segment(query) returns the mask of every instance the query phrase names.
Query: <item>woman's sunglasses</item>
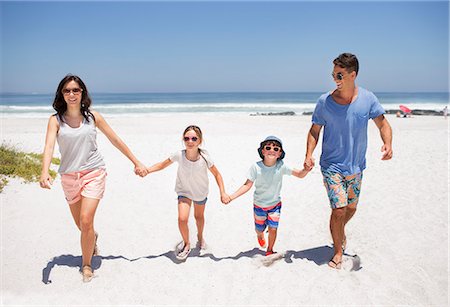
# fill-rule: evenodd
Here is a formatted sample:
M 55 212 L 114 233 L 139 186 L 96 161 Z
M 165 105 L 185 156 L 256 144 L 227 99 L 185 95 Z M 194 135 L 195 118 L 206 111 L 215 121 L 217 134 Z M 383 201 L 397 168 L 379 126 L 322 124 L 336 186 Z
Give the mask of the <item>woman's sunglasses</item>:
M 63 95 L 68 95 L 72 92 L 74 95 L 78 95 L 81 94 L 82 90 L 83 89 L 79 88 L 67 89 L 67 88 L 62 90 Z
M 268 151 L 272 150 L 272 149 L 276 152 L 280 151 L 280 148 L 278 147 L 265 146 L 264 149 Z
M 184 141 L 187 142 L 190 140 L 193 142 L 196 142 L 198 139 L 198 137 L 184 137 Z

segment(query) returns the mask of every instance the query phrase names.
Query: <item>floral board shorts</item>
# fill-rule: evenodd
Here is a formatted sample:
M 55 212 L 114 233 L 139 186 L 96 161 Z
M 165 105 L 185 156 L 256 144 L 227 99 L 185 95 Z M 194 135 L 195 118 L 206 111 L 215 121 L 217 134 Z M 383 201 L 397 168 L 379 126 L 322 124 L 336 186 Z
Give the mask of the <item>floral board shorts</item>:
M 254 205 L 254 217 L 255 227 L 256 231 L 260 232 L 264 232 L 267 226 L 271 228 L 278 228 L 279 221 L 281 208 L 281 202 L 271 207 L 264 208 Z
M 335 172 L 327 171 L 322 170 L 324 185 L 327 191 L 328 197 L 330 202 L 330 206 L 332 209 L 341 208 L 345 207 L 350 204 L 357 204 L 359 199 L 360 192 L 363 175 L 362 172 L 354 175 L 346 176 Z
M 61 175 L 61 182 L 65 197 L 69 205 L 78 202 L 82 196 L 87 198 L 100 199 L 102 198 L 105 190 L 106 178 L 107 173 L 105 169 L 95 169 L 93 170 L 86 170 L 78 172 L 69 173 Z

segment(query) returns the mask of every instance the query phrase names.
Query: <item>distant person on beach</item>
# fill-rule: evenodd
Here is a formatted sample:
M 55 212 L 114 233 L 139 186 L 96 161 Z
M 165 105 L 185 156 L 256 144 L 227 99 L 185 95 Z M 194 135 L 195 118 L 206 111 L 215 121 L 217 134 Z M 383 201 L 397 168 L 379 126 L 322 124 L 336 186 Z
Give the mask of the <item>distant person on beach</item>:
M 355 84 L 355 80 L 358 74 L 359 64 L 356 56 L 349 53 L 342 53 L 333 62 L 334 66 L 332 76 L 336 84 L 336 89 L 321 96 L 318 100 L 312 116 L 312 125 L 307 136 L 307 147 L 304 167 L 313 167 L 315 163 L 313 153 L 318 143 L 321 128 L 324 127 L 320 164 L 324 183 L 332 210 L 330 220 L 330 229 L 334 246 L 334 254 L 328 264 L 331 268 L 340 269 L 344 250 L 346 246 L 346 239 L 345 226 L 355 213 L 357 207 L 363 175 L 363 171 L 366 167 L 367 133 L 369 119 L 373 119 L 380 132 L 383 143 L 381 148 L 382 154 L 381 160 L 388 160 L 392 158 L 392 131 L 390 125 L 384 115 L 384 111 L 377 98 L 373 93 Z
M 142 176 L 146 174 L 145 166 L 136 158 L 127 146 L 116 134 L 99 113 L 90 109 L 91 99 L 85 84 L 77 75 L 66 75 L 59 84 L 55 96 L 53 104 L 56 113 L 49 118 L 47 129 L 40 181 L 41 188 L 50 189 L 53 182 L 52 178 L 49 174 L 49 168 L 53 153 L 56 140 L 61 154 L 61 161 L 59 171 L 63 190 L 74 220 L 81 233 L 82 264 L 81 269 L 84 283 L 90 281 L 94 276 L 91 264 L 92 257 L 98 253 L 96 242 L 98 235 L 94 230 L 94 218 L 97 207 L 105 191 L 106 171 L 105 164 L 97 146 L 96 140 L 97 128 L 104 133 L 113 145 L 117 148 L 134 164 L 136 173 Z
M 282 204 L 280 195 L 282 184 L 283 175 L 293 175 L 299 178 L 304 178 L 313 167 L 305 166 L 303 170 L 294 169 L 284 164 L 283 159 L 285 155 L 282 145 L 282 141 L 278 138 L 274 136 L 268 136 L 259 144 L 258 153 L 262 160 L 255 163 L 251 166 L 247 174 L 247 179 L 243 185 L 234 193 L 230 197 L 230 202 L 249 191 L 254 183 L 255 187 L 253 205 L 255 228 L 258 242 L 261 248 L 266 248 L 266 243 L 264 232 L 268 226 L 268 233 L 269 231 L 266 257 L 276 253 L 273 249 L 276 240 L 281 208 Z
M 443 110 L 443 115 L 445 119 L 447 119 L 448 113 L 448 108 L 446 105 Z
M 176 248 L 176 259 L 185 261 L 191 251 L 188 223 L 189 216 L 192 203 L 194 203 L 194 215 L 197 227 L 197 247 L 201 249 L 206 249 L 206 244 L 203 235 L 205 221 L 204 214 L 209 188 L 208 169 L 214 176 L 220 190 L 221 200 L 223 202 L 229 201 L 229 196 L 226 194 L 222 177 L 219 171 L 210 157 L 209 153 L 205 149 L 199 148 L 203 140 L 203 135 L 201 130 L 198 126 L 192 125 L 185 129 L 182 136 L 182 140 L 184 141 L 185 149 L 175 152 L 168 158 L 147 168 L 148 174 L 158 171 L 163 170 L 174 162 L 178 162 L 178 166 L 175 190 L 178 196 L 178 225 L 183 241 L 178 244 Z

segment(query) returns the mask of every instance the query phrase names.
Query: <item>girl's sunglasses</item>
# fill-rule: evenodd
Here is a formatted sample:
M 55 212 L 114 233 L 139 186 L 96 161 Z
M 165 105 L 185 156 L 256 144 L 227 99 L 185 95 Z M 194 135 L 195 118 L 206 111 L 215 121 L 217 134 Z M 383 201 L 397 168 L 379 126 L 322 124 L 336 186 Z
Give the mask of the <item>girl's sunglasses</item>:
M 278 147 L 265 146 L 264 149 L 268 151 L 272 150 L 272 149 L 276 152 L 280 151 L 280 148 Z
M 196 142 L 198 139 L 198 137 L 184 137 L 184 141 L 187 142 L 190 140 L 193 142 Z

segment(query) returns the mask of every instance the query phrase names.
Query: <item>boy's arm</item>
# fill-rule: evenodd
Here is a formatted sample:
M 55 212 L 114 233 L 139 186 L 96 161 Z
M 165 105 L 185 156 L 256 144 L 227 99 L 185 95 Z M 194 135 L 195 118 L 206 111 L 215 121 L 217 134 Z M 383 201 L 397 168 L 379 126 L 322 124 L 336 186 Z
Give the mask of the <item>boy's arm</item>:
M 169 158 L 161 162 L 155 164 L 151 166 L 146 168 L 148 174 L 149 173 L 150 173 L 162 170 L 172 164 L 173 163 Z
M 297 177 L 299 178 L 303 178 L 308 174 L 311 169 L 308 170 L 305 168 L 301 170 L 295 169 L 292 170 L 292 175 Z
M 230 196 L 231 201 L 235 199 L 249 191 L 253 185 L 253 182 L 248 179 L 247 179 L 245 183 L 234 193 L 231 195 Z

